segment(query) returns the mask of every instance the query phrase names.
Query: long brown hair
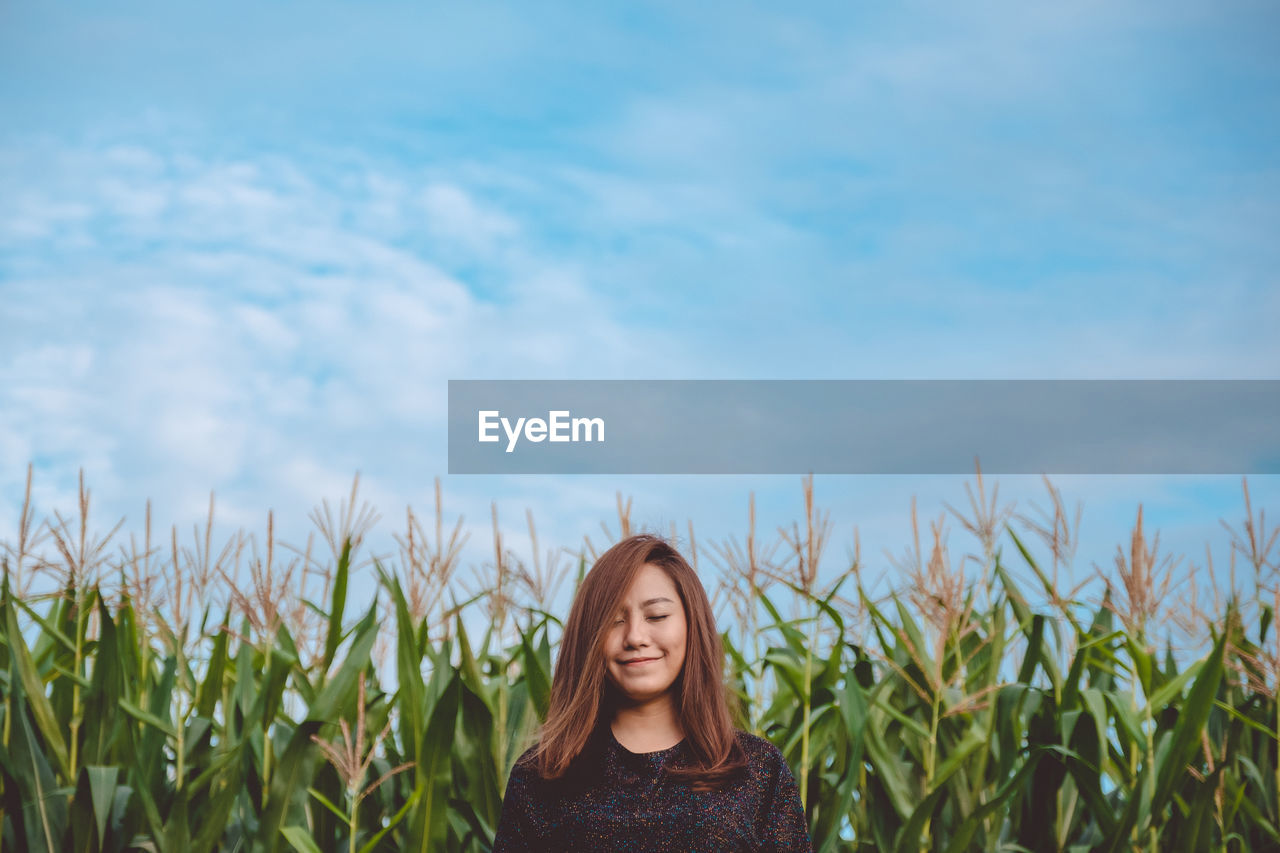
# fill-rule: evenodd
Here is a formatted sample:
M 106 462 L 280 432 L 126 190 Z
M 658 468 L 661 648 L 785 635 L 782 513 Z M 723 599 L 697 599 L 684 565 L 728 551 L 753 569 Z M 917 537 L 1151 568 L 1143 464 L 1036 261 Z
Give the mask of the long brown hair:
M 602 555 L 587 574 L 576 595 L 563 634 L 553 679 L 548 714 L 534 758 L 539 774 L 548 780 L 563 777 L 595 733 L 612 719 L 607 699 L 604 641 L 615 614 L 639 569 L 647 563 L 661 568 L 671 577 L 684 607 L 687 629 L 684 667 L 672 687 L 677 692 L 675 702 L 691 757 L 690 766 L 667 769 L 668 776 L 692 783 L 696 790 L 717 787 L 747 764 L 745 755 L 738 743 L 729 710 L 723 676 L 724 651 L 707 595 L 693 568 L 666 540 L 646 533 L 621 540 Z

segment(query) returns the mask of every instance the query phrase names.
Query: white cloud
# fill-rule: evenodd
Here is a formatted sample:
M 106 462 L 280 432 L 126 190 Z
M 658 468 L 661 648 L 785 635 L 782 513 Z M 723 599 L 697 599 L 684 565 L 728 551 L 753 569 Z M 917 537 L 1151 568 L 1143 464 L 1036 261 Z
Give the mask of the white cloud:
M 432 183 L 424 189 L 421 196 L 429 227 L 447 239 L 460 240 L 468 249 L 479 251 L 491 249 L 496 242 L 516 236 L 518 229 L 514 220 L 499 211 L 487 208 L 479 203 L 470 195 L 458 187 L 446 184 Z
M 139 516 L 145 497 L 155 498 L 158 516 L 188 523 L 202 516 L 210 488 L 218 490 L 221 519 L 258 524 L 266 506 L 282 510 L 282 531 L 305 528 L 305 509 L 323 497 L 340 498 L 358 468 L 392 511 L 445 468 L 445 391 L 448 378 L 622 373 L 652 340 L 636 341 L 573 269 L 550 257 L 509 212 L 461 185 L 381 168 L 346 174 L 332 186 L 280 157 L 225 162 L 131 145 L 99 150 L 50 146 L 20 155 L 41 167 L 4 177 L 8 215 L 0 230 L 18 275 L 0 279 L 8 317 L 24 319 L 0 344 L 0 485 L 11 494 L 32 458 L 56 481 L 44 494 L 66 509 L 77 467 L 84 465 L 111 513 Z M 483 297 L 437 262 L 430 241 L 405 242 L 416 227 L 450 243 L 444 254 L 507 282 L 497 295 Z M 69 234 L 80 236 L 82 252 L 62 254 Z

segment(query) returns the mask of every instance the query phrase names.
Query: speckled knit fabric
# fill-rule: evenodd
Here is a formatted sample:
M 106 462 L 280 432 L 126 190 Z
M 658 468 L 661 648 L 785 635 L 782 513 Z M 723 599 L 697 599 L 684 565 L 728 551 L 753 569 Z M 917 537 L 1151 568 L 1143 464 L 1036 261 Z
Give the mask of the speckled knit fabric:
M 716 853 L 731 851 L 767 853 L 807 853 L 812 849 L 796 783 L 779 749 L 763 739 L 740 731 L 737 736 L 749 759 L 747 770 L 719 791 L 699 792 L 664 777 L 663 768 L 688 761 L 685 742 L 659 752 L 636 754 L 624 749 L 605 726 L 566 780 L 543 780 L 528 762 L 533 750 L 526 752 L 512 769 L 493 853 L 590 851 L 594 853 Z

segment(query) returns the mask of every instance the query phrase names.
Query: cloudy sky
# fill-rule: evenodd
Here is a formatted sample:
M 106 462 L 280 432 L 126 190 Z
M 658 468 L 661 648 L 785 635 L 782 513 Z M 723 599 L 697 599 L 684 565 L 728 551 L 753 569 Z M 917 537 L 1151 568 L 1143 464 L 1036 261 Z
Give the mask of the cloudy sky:
M 121 515 L 134 530 L 150 497 L 160 524 L 193 524 L 216 489 L 222 529 L 260 529 L 270 508 L 287 534 L 302 537 L 311 505 L 344 496 L 357 469 L 388 541 L 407 505 L 429 509 L 433 477 L 446 474 L 446 381 L 451 378 L 1276 378 L 1280 364 L 1280 241 L 1280 14 L 1266 2 L 868 4 L 616 4 L 212 3 L 16 3 L 0 8 L 0 540 L 13 535 L 28 461 L 34 463 L 37 510 L 72 510 L 77 472 L 83 467 L 105 530 Z M 799 516 L 799 477 L 443 477 L 448 516 L 465 515 L 480 562 L 492 500 L 518 550 L 528 507 L 545 543 L 575 546 L 611 514 L 616 490 L 633 496 L 635 521 L 663 528 L 692 519 L 707 540 L 743 530 L 748 492 L 756 491 L 765 528 Z M 1226 559 L 1218 517 L 1242 518 L 1238 477 L 1061 477 L 1066 498 L 1086 504 L 1081 566 L 1108 562 L 1142 502 L 1167 547 L 1201 561 L 1206 539 Z M 927 516 L 965 500 L 961 477 L 818 477 L 818 498 L 837 524 L 831 559 L 842 562 L 857 524 L 869 559 L 906 544 L 912 494 Z M 1000 495 L 1043 504 L 1038 477 L 1008 477 Z M 1278 505 L 1280 477 L 1251 478 L 1255 504 Z

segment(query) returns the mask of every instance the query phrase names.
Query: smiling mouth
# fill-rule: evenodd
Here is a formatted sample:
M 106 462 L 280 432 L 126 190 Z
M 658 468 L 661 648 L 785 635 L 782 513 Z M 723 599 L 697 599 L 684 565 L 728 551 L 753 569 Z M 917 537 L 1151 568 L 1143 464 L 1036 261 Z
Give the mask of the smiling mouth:
M 620 662 L 625 666 L 635 666 L 656 661 L 660 658 L 638 658 Z

